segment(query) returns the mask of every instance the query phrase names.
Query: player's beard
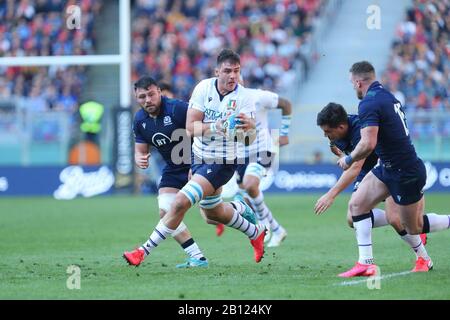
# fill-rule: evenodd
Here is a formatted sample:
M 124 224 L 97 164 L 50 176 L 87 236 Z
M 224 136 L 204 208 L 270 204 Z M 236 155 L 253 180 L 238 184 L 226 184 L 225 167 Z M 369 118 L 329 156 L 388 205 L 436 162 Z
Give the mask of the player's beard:
M 154 115 L 158 113 L 158 107 L 154 105 L 149 105 L 151 106 L 145 106 L 144 108 L 147 113 L 154 116 Z
M 361 100 L 364 98 L 363 92 L 359 90 L 357 90 L 357 97 L 360 101 Z

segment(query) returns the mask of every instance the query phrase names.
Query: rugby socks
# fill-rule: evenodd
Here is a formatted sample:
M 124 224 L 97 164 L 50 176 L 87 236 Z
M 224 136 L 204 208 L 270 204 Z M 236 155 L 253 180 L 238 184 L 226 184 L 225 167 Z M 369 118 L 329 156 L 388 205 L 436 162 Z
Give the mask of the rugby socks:
M 259 220 L 260 221 L 266 225 L 266 220 L 270 226 L 271 231 L 276 232 L 277 232 L 280 227 L 280 225 L 273 216 L 272 213 L 265 203 L 263 193 L 260 191 L 257 197 L 253 198 L 249 196 L 251 203 L 254 208 Z
M 424 221 L 423 222 L 423 233 L 427 233 L 439 231 L 443 230 L 448 229 L 450 228 L 450 215 L 440 215 L 433 213 L 427 213 L 427 214 L 423 216 Z
M 373 219 L 372 220 L 373 224 L 373 228 L 375 228 L 385 226 L 389 224 L 387 220 L 385 211 L 381 209 L 377 208 L 375 208 L 371 211 Z
M 416 255 L 416 258 L 421 257 L 425 259 L 425 260 L 429 260 L 430 259 L 424 245 L 423 244 L 419 235 L 413 235 L 407 234 L 406 230 L 402 230 L 404 231 L 398 232 L 398 233 L 402 239 L 403 240 L 412 248 Z
M 246 234 L 251 240 L 255 239 L 258 233 L 257 225 L 251 223 L 247 220 L 240 214 L 246 210 L 245 205 L 238 201 L 234 201 L 230 203 L 233 208 L 233 216 L 230 221 L 225 225 L 236 229 Z
M 157 247 L 159 243 L 160 243 L 168 237 L 172 235 L 172 234 L 175 230 L 170 229 L 165 226 L 162 221 L 163 220 L 160 220 L 154 231 L 152 233 L 149 238 L 141 247 L 144 251 L 146 256 L 155 248 Z
M 358 216 L 352 216 L 354 229 L 355 229 L 358 246 L 359 253 L 359 257 L 358 262 L 362 264 L 372 264 L 374 263 L 373 259 L 371 234 L 372 230 L 372 216 L 371 212 Z
M 201 260 L 206 260 L 206 259 L 200 249 L 196 243 L 193 239 L 194 238 L 191 238 L 182 244 L 181 245 L 184 250 L 189 257 L 194 258 Z

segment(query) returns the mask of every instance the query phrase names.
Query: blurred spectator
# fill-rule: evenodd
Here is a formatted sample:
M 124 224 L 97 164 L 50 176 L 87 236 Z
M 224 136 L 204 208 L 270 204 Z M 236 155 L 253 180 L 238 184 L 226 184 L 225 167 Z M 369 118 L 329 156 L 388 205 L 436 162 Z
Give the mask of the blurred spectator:
M 170 98 L 174 98 L 174 95 L 173 90 L 171 85 L 165 82 L 161 82 L 160 81 L 159 86 L 161 90 L 162 95 L 167 97 Z
M 393 43 L 388 65 L 382 76 L 385 84 L 405 106 L 406 112 L 420 112 L 425 110 L 450 111 L 450 62 L 449 58 L 450 52 L 450 1 L 426 0 L 414 0 L 412 7 L 407 10 L 406 19 L 398 26 L 396 39 Z M 410 123 L 412 135 L 416 137 L 431 137 L 440 131 L 447 132 L 447 121 L 440 130 L 436 127 L 436 123 L 423 117 L 419 116 Z

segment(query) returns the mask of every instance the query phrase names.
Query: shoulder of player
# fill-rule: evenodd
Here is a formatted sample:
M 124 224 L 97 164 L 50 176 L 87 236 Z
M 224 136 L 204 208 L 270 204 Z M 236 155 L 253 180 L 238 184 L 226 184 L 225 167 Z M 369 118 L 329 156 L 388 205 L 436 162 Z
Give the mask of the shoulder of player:
M 247 88 L 239 84 L 237 89 L 235 91 L 236 97 L 243 100 L 248 101 L 256 101 L 258 96 L 259 92 L 260 89 Z
M 361 111 L 373 110 L 379 108 L 380 105 L 378 101 L 373 96 L 367 97 L 367 96 L 359 103 L 358 110 Z
M 349 114 L 348 117 L 349 126 L 351 130 L 353 130 L 360 127 L 360 119 L 358 115 L 354 114 Z
M 164 105 L 167 109 L 171 110 L 178 107 L 183 107 L 187 108 L 188 104 L 188 103 L 182 100 L 171 98 L 164 97 L 163 102 L 164 100 Z
M 134 120 L 134 122 L 141 122 L 145 120 L 149 117 L 148 113 L 146 112 L 141 108 L 135 113 Z
M 205 91 L 209 90 L 212 87 L 214 87 L 214 84 L 217 78 L 210 78 L 202 80 L 196 85 L 194 90 L 200 90 Z

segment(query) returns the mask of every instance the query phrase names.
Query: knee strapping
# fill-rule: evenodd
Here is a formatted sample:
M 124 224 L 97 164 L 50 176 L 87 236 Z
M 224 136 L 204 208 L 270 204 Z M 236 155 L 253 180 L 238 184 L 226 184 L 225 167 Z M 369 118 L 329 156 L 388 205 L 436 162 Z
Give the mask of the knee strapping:
M 176 195 L 176 193 L 165 193 L 158 196 L 158 201 L 159 209 L 164 210 L 166 213 L 170 211 L 171 206 L 175 199 Z
M 245 171 L 245 175 L 249 175 L 254 176 L 260 179 L 261 180 L 266 174 L 266 169 L 261 165 L 257 163 L 250 163 L 247 167 Z
M 223 202 L 221 195 L 217 195 L 215 196 L 209 196 L 204 199 L 200 201 L 199 206 L 204 209 L 212 209 L 219 205 L 219 204 Z
M 196 203 L 201 200 L 203 196 L 203 192 L 202 187 L 198 183 L 193 181 L 189 181 L 180 191 L 182 193 L 188 198 L 191 203 L 192 207 Z

